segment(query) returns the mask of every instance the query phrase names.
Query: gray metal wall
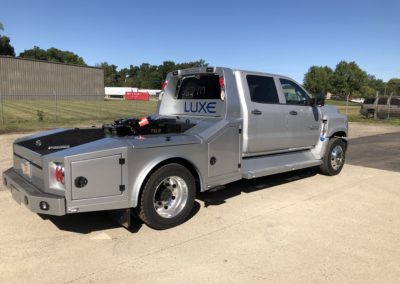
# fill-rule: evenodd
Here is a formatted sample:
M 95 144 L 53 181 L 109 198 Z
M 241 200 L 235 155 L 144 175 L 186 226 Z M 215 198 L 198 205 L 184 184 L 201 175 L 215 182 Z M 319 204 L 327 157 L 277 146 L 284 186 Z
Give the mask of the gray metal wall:
M 86 67 L 24 59 L 0 56 L 0 94 L 3 100 L 22 100 L 26 99 L 33 100 L 54 100 L 55 95 L 58 100 L 104 100 L 104 74 L 102 68 Z

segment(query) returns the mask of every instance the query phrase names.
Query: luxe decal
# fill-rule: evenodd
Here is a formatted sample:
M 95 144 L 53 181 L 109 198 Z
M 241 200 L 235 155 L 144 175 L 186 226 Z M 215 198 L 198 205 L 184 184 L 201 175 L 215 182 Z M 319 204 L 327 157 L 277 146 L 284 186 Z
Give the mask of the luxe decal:
M 214 114 L 216 113 L 216 109 L 215 111 L 216 106 L 216 102 L 198 102 L 200 101 L 191 102 L 185 101 L 184 106 L 184 110 L 185 112 L 198 113 L 203 113 L 208 114 L 206 113 Z

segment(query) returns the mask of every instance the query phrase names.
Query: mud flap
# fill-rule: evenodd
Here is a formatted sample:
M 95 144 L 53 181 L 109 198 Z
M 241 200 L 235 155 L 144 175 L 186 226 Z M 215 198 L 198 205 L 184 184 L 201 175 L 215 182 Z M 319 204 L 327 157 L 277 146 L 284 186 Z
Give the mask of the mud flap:
M 132 223 L 132 213 L 130 208 L 126 209 L 121 209 L 109 211 L 109 216 L 115 221 L 127 229 L 129 229 Z

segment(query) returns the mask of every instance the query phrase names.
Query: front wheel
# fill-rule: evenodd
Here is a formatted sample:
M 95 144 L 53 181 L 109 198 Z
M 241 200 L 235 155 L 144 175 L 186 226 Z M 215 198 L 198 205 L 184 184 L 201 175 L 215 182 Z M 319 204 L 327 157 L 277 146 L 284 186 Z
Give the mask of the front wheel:
M 140 198 L 140 202 L 138 210 L 138 214 L 142 221 L 152 228 L 161 230 L 170 228 L 178 225 L 185 221 L 189 215 L 193 207 L 196 189 L 195 186 L 195 181 L 190 171 L 184 166 L 177 164 L 168 164 L 158 169 L 150 176 L 145 185 Z
M 338 138 L 331 138 L 329 142 L 328 141 L 328 146 L 325 154 L 322 160 L 322 163 L 320 167 L 322 174 L 330 176 L 336 175 L 340 173 L 344 165 L 345 161 L 345 153 L 346 147 L 345 143 L 342 139 Z

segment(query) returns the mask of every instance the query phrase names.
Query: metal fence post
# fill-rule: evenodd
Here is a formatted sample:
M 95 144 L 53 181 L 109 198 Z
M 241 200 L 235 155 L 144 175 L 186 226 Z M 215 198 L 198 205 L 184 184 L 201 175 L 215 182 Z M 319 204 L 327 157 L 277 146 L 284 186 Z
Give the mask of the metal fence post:
M 378 106 L 379 91 L 377 91 L 376 94 L 376 98 L 374 104 L 374 120 L 377 120 Z
M 1 90 L 0 92 L 0 97 L 1 113 L 1 117 L 2 125 L 5 125 L 4 114 L 3 100 L 3 96 Z
M 391 98 L 393 94 L 394 93 L 391 93 L 388 99 L 388 110 L 387 119 L 390 119 L 390 115 L 391 105 Z
M 55 91 L 53 91 L 54 96 L 55 100 L 55 110 L 56 122 L 58 122 L 58 108 L 57 95 Z

